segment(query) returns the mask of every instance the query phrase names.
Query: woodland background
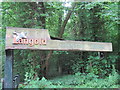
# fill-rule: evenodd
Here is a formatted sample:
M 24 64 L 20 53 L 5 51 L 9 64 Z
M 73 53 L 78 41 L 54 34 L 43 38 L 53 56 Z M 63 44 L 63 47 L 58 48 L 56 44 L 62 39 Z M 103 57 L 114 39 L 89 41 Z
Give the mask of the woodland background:
M 4 50 L 5 44 L 5 33 L 6 27 L 14 27 L 31 28 L 48 29 L 52 39 L 60 39 L 80 41 L 108 42 L 111 42 L 113 45 L 113 52 L 104 53 L 102 52 L 94 52 L 72 51 L 52 51 L 18 50 L 14 50 L 14 74 L 19 74 L 21 79 L 19 88 L 120 88 L 120 36 L 119 23 L 120 25 L 119 18 L 119 2 L 62 2 L 2 2 L 1 13 L 2 11 L 2 28 L 0 31 L 2 34 L 1 42 L 2 50 L 2 54 L 3 68 L 4 68 L 5 54 Z

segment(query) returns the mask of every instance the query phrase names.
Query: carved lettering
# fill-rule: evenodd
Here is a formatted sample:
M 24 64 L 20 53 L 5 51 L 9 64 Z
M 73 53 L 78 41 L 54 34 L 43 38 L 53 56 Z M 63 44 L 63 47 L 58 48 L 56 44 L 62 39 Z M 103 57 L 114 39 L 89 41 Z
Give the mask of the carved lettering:
M 19 39 L 17 42 L 16 37 L 14 37 L 13 42 L 13 44 L 20 44 L 21 46 L 21 44 L 25 45 L 29 45 L 31 47 L 35 45 L 46 45 L 47 44 L 47 40 L 45 39 L 27 39 L 29 38 L 25 39 Z

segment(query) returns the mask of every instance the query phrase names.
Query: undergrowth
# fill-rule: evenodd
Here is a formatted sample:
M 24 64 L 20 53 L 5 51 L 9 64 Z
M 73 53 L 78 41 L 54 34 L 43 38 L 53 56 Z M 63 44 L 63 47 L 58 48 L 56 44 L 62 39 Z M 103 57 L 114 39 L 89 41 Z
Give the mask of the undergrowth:
M 36 80 L 27 80 L 30 81 L 24 84 L 24 85 L 22 84 L 18 87 L 21 88 L 120 88 L 119 82 L 120 80 L 120 74 L 119 76 L 117 72 L 115 72 L 113 73 L 107 77 L 103 79 L 104 78 L 99 78 L 98 76 L 91 73 L 87 74 L 79 73 L 74 74 L 76 75 L 70 75 L 58 77 L 51 80 L 48 80 L 43 77 L 40 81 L 38 77 Z

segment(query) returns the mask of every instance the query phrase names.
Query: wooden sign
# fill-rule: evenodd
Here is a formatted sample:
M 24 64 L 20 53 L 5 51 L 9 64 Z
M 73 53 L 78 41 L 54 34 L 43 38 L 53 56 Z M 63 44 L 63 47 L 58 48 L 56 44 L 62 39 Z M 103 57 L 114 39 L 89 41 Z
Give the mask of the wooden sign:
M 105 52 L 103 51 L 107 52 L 112 51 L 112 43 L 95 42 L 82 41 L 78 41 L 62 40 L 52 40 L 50 37 L 48 30 L 44 29 L 37 29 L 21 28 L 16 28 L 8 27 L 6 30 L 6 49 L 29 49 L 38 50 L 36 49 L 41 50 L 71 50 L 78 51 L 76 50 L 85 51 L 100 51 Z
M 16 82 L 14 78 L 13 80 L 13 56 L 13 50 L 11 49 L 24 49 L 45 50 L 71 50 L 90 51 L 97 51 L 108 52 L 112 51 L 112 43 L 95 42 L 82 41 L 78 41 L 62 40 L 52 40 L 50 37 L 48 30 L 44 29 L 37 29 L 21 28 L 15 28 L 9 27 L 7 28 L 6 29 L 6 48 L 5 46 L 6 52 L 6 56 L 5 67 L 4 72 L 5 70 L 4 76 L 5 74 L 4 81 L 4 88 L 14 88 L 16 87 L 15 82 Z

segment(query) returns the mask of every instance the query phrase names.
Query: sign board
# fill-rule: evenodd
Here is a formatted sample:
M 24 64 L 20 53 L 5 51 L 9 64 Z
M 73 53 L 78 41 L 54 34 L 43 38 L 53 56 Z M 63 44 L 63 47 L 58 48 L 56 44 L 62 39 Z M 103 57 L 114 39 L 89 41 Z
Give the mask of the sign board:
M 48 30 L 44 29 L 37 29 L 21 28 L 15 28 L 10 27 L 6 28 L 6 49 L 25 49 L 42 50 L 71 50 L 78 51 L 76 50 L 85 51 L 100 51 L 105 52 L 103 51 L 107 52 L 112 51 L 112 43 L 96 42 L 83 41 L 79 41 L 63 40 L 52 40 L 50 37 Z
M 112 43 L 95 42 L 82 41 L 78 41 L 62 40 L 52 40 L 50 37 L 48 30 L 44 29 L 38 29 L 22 28 L 15 28 L 10 27 L 6 28 L 6 47 L 5 45 L 6 52 L 6 56 L 5 67 L 4 72 L 5 70 L 4 84 L 4 88 L 14 88 L 15 86 L 13 80 L 13 56 L 14 58 L 12 49 L 25 49 L 42 50 L 70 50 L 74 51 L 78 50 L 83 51 L 97 51 L 108 52 L 112 51 Z

